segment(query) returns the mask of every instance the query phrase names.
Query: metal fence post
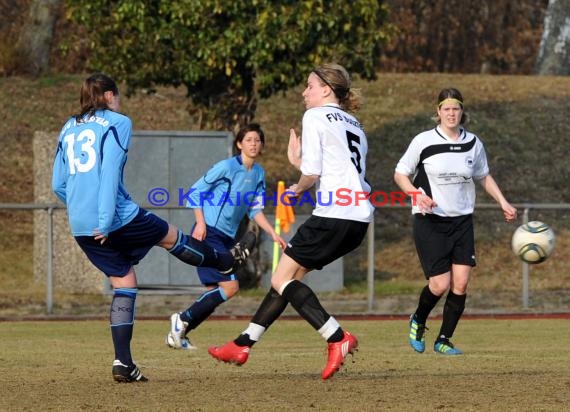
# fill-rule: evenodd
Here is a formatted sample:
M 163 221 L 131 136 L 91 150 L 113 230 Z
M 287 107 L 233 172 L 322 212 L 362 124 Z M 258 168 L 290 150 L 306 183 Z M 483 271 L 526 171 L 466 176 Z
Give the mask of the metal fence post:
M 524 309 L 529 309 L 529 276 L 530 268 L 528 263 L 522 261 L 522 304 Z M 523 224 L 528 223 L 529 219 L 528 214 L 529 216 L 529 207 L 525 207 L 523 214 Z
M 367 303 L 368 312 L 372 312 L 374 308 L 375 282 L 374 281 L 374 252 L 375 248 L 374 241 L 375 241 L 374 237 L 374 221 L 369 225 L 368 229 L 367 254 L 368 258 L 367 271 L 367 288 L 368 292 Z
M 53 313 L 53 207 L 49 206 L 47 210 L 48 217 L 47 222 L 47 268 L 46 291 L 46 311 L 48 315 Z

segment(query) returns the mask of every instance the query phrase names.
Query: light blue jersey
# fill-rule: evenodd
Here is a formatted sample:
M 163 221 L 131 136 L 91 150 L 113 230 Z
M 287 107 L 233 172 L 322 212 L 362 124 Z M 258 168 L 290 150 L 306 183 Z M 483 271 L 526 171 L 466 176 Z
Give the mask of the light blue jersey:
M 262 211 L 265 192 L 265 170 L 259 165 L 255 163 L 249 172 L 242 162 L 241 155 L 220 161 L 213 165 L 211 169 L 191 187 L 186 206 L 190 208 L 202 208 L 206 225 L 214 227 L 231 237 L 235 238 L 240 222 L 247 213 L 251 220 L 258 213 Z
M 131 137 L 132 124 L 128 117 L 110 110 L 98 110 L 93 117 L 86 116 L 82 122 L 77 122 L 73 116 L 65 124 L 60 134 L 54 162 L 52 178 L 52 189 L 59 199 L 66 204 L 71 232 L 75 236 L 93 236 L 95 231 L 106 235 L 130 222 L 137 214 L 139 206 L 131 200 L 123 181 L 123 172 Z

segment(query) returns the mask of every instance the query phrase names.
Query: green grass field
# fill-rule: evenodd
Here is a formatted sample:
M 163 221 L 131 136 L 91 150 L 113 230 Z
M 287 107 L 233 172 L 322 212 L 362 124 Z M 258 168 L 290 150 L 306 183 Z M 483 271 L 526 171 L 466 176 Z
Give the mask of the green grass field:
M 349 357 L 346 367 L 329 381 L 323 382 L 319 374 L 326 360 L 325 344 L 317 333 L 301 320 L 279 320 L 251 353 L 248 363 L 241 367 L 219 363 L 207 355 L 207 346 L 232 340 L 246 325 L 247 321 L 209 320 L 192 335 L 198 350 L 185 352 L 168 349 L 163 342 L 169 321 L 141 320 L 136 323 L 133 350 L 134 359 L 151 381 L 137 384 L 116 384 L 110 374 L 113 355 L 109 329 L 106 321 L 0 322 L 0 411 L 54 410 L 175 411 L 332 411 L 559 411 L 568 409 L 567 399 L 570 383 L 567 346 L 570 339 L 567 319 L 544 319 L 526 320 L 490 319 L 461 321 L 454 341 L 467 354 L 459 357 L 445 357 L 431 352 L 431 344 L 439 327 L 439 320 L 429 320 L 427 336 L 428 350 L 422 355 L 414 353 L 407 345 L 407 320 L 341 320 L 341 324 L 359 337 L 361 347 L 354 358 Z

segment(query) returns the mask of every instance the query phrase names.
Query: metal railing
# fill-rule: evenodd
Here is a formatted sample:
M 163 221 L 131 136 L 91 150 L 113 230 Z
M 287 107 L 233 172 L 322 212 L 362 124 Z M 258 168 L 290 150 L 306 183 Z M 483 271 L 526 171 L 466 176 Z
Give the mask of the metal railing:
M 10 203 L 0 203 L 0 210 L 4 209 L 13 210 L 45 210 L 47 213 L 47 224 L 46 228 L 47 234 L 47 260 L 46 264 L 47 268 L 46 279 L 46 314 L 53 314 L 53 209 L 64 209 L 65 207 L 56 203 L 44 204 L 22 203 L 24 204 Z
M 53 314 L 53 211 L 56 209 L 65 209 L 65 206 L 55 203 L 35 204 L 37 203 L 0 203 L 0 210 L 44 210 L 47 214 L 47 219 L 46 230 L 47 234 L 46 289 L 46 314 Z M 375 246 L 374 225 L 370 225 L 367 236 L 367 308 L 370 313 L 374 310 L 375 294 L 375 277 L 374 256 Z M 523 209 L 523 223 L 528 223 L 530 210 L 570 210 L 570 204 L 566 203 L 523 203 L 519 204 L 513 204 L 519 211 Z M 529 277 L 530 269 L 529 264 L 522 262 L 522 305 L 524 309 L 528 309 L 529 305 Z M 495 204 L 477 204 L 476 209 L 496 209 L 499 207 Z M 393 208 L 409 209 L 411 207 L 398 205 L 388 207 Z M 177 208 L 179 207 L 161 207 L 161 209 Z M 149 209 L 158 207 L 145 206 L 144 207 Z
M 522 224 L 525 224 L 529 222 L 529 214 L 530 210 L 570 210 L 570 203 L 513 203 L 512 206 L 516 207 L 519 212 L 522 210 Z M 521 299 L 522 306 L 525 310 L 529 308 L 529 283 L 530 266 L 528 263 L 521 261 L 522 286 Z M 494 203 L 483 203 L 481 204 L 476 204 L 475 210 L 484 209 L 499 209 L 498 205 Z M 368 279 L 369 290 L 368 299 L 368 309 L 370 312 L 373 308 L 373 304 L 374 294 L 370 292 L 370 285 L 374 285 L 372 277 L 372 282 Z M 368 260 L 368 265 L 369 273 L 370 272 L 371 261 L 373 266 L 373 258 L 374 246 L 369 243 Z M 383 206 L 385 207 L 410 209 L 409 205 L 403 206 L 398 205 L 396 206 Z M 374 236 L 370 236 L 369 240 L 374 243 Z M 368 273 L 369 278 L 372 275 Z

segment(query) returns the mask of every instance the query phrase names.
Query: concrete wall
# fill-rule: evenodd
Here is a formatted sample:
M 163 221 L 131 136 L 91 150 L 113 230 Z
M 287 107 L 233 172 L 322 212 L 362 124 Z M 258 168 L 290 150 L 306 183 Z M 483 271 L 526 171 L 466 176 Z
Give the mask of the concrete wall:
M 149 190 L 158 187 L 169 189 L 173 200 L 165 206 L 177 206 L 176 196 L 178 187 L 186 189 L 218 160 L 229 157 L 233 134 L 220 132 L 148 131 L 134 131 L 125 172 L 125 182 L 132 197 L 143 207 L 147 207 Z M 53 209 L 53 272 L 54 288 L 80 293 L 87 292 L 103 292 L 109 289 L 107 278 L 91 264 L 74 240 L 69 230 L 66 209 Z M 201 286 L 194 267 L 182 263 L 161 248 L 153 248 L 146 257 L 136 267 L 139 287 L 162 288 L 185 286 Z M 52 165 L 59 133 L 36 132 L 33 141 L 34 173 L 34 203 L 61 204 L 51 190 Z M 34 278 L 44 283 L 47 276 L 47 253 L 48 216 L 46 211 L 34 211 Z M 176 210 L 165 207 L 151 211 L 188 233 L 193 222 L 193 214 L 189 209 Z

